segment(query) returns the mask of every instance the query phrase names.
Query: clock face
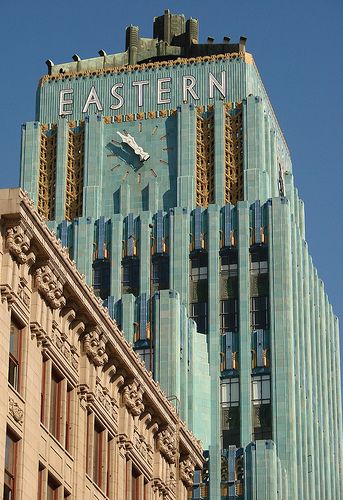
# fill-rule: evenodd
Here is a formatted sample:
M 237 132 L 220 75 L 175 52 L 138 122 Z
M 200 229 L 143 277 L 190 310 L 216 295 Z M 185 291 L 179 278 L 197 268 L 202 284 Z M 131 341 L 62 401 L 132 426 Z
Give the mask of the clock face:
M 110 200 L 123 184 L 129 186 L 131 211 L 149 210 L 149 202 L 148 198 L 152 189 L 154 189 L 154 193 L 158 192 L 158 209 L 164 209 L 175 204 L 176 188 L 176 116 L 127 122 L 105 124 L 104 129 L 104 160 L 103 191 Z M 156 183 L 158 188 L 156 192 Z

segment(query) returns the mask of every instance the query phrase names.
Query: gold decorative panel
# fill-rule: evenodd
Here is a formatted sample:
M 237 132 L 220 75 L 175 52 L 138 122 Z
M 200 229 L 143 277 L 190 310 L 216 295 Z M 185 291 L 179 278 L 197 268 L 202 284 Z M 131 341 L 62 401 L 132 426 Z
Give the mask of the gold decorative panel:
M 196 205 L 205 207 L 214 202 L 214 116 L 212 112 L 201 115 L 201 109 L 198 111 L 196 125 Z
M 240 103 L 234 109 L 231 102 L 225 105 L 225 185 L 224 187 L 225 191 L 224 195 L 225 203 L 229 203 L 235 205 L 238 201 L 243 200 L 244 195 L 243 186 L 243 138 L 242 115 L 242 108 Z
M 41 129 L 40 154 L 40 158 L 38 184 L 38 212 L 48 220 L 53 220 L 55 213 L 55 195 L 56 173 L 57 136 L 56 132 L 56 128 L 49 129 L 44 124 Z
M 65 214 L 65 218 L 70 221 L 77 217 L 82 217 L 83 189 L 84 163 L 84 128 L 81 127 L 75 130 L 69 130 L 68 145 L 67 171 L 66 174 L 66 193 Z

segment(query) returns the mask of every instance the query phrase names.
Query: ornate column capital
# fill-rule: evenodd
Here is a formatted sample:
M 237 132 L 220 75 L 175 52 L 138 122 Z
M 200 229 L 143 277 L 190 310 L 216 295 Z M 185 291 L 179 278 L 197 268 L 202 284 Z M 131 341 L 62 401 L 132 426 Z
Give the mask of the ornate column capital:
M 60 279 L 54 273 L 52 268 L 48 264 L 38 268 L 35 273 L 35 280 L 37 288 L 40 293 L 43 297 L 53 309 L 57 309 L 65 306 L 66 300 L 63 294 L 63 285 Z
M 83 344 L 84 350 L 87 356 L 92 363 L 96 366 L 103 366 L 108 360 L 108 356 L 106 352 L 106 346 L 108 339 L 105 333 L 101 332 L 101 329 L 96 328 L 88 332 L 84 335 Z
M 131 383 L 126 385 L 123 390 L 122 395 L 122 400 L 124 404 L 127 408 L 130 413 L 135 416 L 139 416 L 144 410 L 143 395 L 143 391 L 139 383 L 138 384 L 135 380 Z
M 176 459 L 176 453 L 177 453 L 175 437 L 176 431 L 174 431 L 168 426 L 167 428 L 161 431 L 157 435 L 157 448 L 165 457 L 169 463 L 175 463 Z

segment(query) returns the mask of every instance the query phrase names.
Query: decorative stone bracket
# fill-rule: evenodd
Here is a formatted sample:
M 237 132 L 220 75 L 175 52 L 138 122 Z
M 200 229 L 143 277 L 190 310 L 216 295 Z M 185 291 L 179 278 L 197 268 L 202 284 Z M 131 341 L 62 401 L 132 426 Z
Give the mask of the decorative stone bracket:
M 175 463 L 176 459 L 176 454 L 177 452 L 175 440 L 175 430 L 173 433 L 172 428 L 168 427 L 157 434 L 157 448 L 165 457 L 169 463 Z
M 23 410 L 14 399 L 10 397 L 9 400 L 9 405 L 8 410 L 9 408 L 9 413 L 17 423 L 21 425 L 23 424 L 24 416 L 24 412 Z
M 91 362 L 96 366 L 103 366 L 108 360 L 108 356 L 106 353 L 106 344 L 108 340 L 106 335 L 98 329 L 95 329 L 85 334 L 84 338 L 83 343 L 84 350 Z
M 123 402 L 127 408 L 130 413 L 135 416 L 139 416 L 144 410 L 143 397 L 143 391 L 140 385 L 135 380 L 130 384 L 126 385 L 123 390 L 122 397 Z
M 6 236 L 6 244 L 9 251 L 15 260 L 22 264 L 27 262 L 29 258 L 34 262 L 35 258 L 34 254 L 27 255 L 30 248 L 30 239 L 22 226 L 18 225 L 11 228 L 7 229 Z
M 192 460 L 189 458 L 187 458 L 180 462 L 180 478 L 187 487 L 192 487 L 193 485 L 194 468 L 194 464 Z
M 63 294 L 63 285 L 61 281 L 56 277 L 53 271 L 48 264 L 37 269 L 35 275 L 35 279 L 37 288 L 43 297 L 53 309 L 57 309 L 65 306 L 66 300 Z

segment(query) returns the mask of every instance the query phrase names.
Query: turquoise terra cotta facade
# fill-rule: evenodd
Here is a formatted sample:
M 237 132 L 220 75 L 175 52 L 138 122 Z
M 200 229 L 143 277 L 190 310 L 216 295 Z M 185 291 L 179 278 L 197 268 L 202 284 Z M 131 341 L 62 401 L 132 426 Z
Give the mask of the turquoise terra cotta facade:
M 244 37 L 235 45 L 225 38 L 222 44 L 198 43 L 197 21 L 167 12 L 154 20 L 154 38 L 140 38 L 138 27 L 127 28 L 125 52 L 80 61 L 76 54 L 72 63 L 55 65 L 48 60 L 49 74 L 42 78 L 37 93 L 36 119 L 22 127 L 21 184 L 57 233 L 86 278 L 142 357 L 193 432 L 201 439 L 207 454 L 203 474 L 195 473 L 193 499 L 302 500 L 343 498 L 342 463 L 342 425 L 338 322 L 309 253 L 305 237 L 304 206 L 295 187 L 290 155 L 252 56 L 246 52 Z M 137 147 L 150 156 L 142 162 Z M 132 136 L 131 145 L 122 140 Z

